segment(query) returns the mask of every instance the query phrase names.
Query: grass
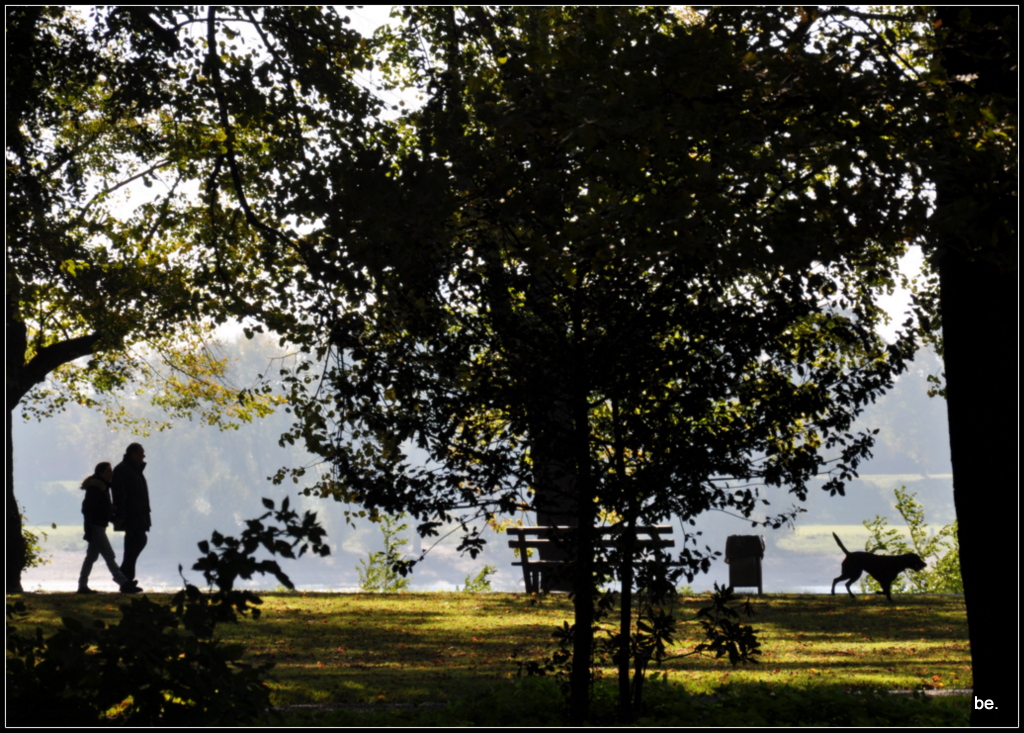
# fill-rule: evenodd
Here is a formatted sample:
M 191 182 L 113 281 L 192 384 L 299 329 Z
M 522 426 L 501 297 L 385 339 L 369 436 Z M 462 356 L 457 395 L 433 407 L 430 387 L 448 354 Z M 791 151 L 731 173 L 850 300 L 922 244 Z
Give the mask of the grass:
M 317 724 L 343 724 L 354 714 L 362 725 L 425 722 L 423 711 L 394 710 L 386 704 L 450 703 L 449 717 L 466 704 L 487 707 L 487 695 L 498 695 L 502 705 L 515 704 L 514 695 L 523 696 L 524 714 L 537 711 L 538 694 L 512 684 L 517 668 L 512 659 L 538 659 L 550 653 L 553 627 L 573 618 L 570 602 L 563 596 L 529 598 L 520 594 L 418 593 L 380 594 L 265 593 L 262 619 L 217 627 L 220 639 L 245 644 L 250 660 L 275 663 L 268 681 L 275 706 L 319 704 L 371 705 L 371 711 L 337 711 L 317 719 Z M 742 620 L 758 629 L 763 651 L 759 665 L 732 668 L 726 660 L 684 655 L 702 640 L 697 622 L 683 623 L 671 658 L 660 669 L 661 679 L 650 687 L 649 699 L 679 700 L 714 692 L 715 716 L 720 716 L 731 694 L 764 698 L 762 707 L 784 706 L 775 720 L 784 720 L 790 708 L 807 710 L 810 696 L 853 690 L 915 690 L 972 687 L 964 599 L 953 596 L 899 596 L 893 605 L 880 596 L 857 598 L 785 594 L 754 598 L 755 617 Z M 119 596 L 51 593 L 23 596 L 30 615 L 17 626 L 56 629 L 62 616 L 117 622 Z M 676 617 L 689 620 L 707 600 L 706 594 L 682 598 Z M 286 722 L 309 722 L 309 713 L 295 713 Z M 966 703 L 960 698 L 938 704 L 966 709 Z M 699 709 L 686 709 L 673 714 L 697 716 Z M 595 705 L 611 694 L 597 691 Z M 481 723 L 466 711 L 465 721 Z M 614 671 L 607 669 L 604 676 L 614 681 Z M 870 722 L 839 717 L 828 720 Z M 755 719 L 737 725 L 760 725 Z M 544 686 L 548 679 L 527 683 Z

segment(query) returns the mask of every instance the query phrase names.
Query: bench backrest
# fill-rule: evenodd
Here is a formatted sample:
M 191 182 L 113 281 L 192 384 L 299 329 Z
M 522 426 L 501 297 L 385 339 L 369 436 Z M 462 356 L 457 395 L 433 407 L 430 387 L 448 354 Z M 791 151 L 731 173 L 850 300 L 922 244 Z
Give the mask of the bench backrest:
M 542 547 L 557 543 L 558 539 L 568 536 L 578 528 L 566 526 L 536 526 L 532 527 L 512 527 L 505 530 L 512 539 L 508 542 L 510 547 L 522 549 Z M 637 548 L 667 548 L 674 547 L 674 541 L 669 537 L 673 530 L 671 525 L 636 526 Z M 617 538 L 623 531 L 621 524 L 608 527 L 595 528 L 598 534 L 595 545 L 600 548 L 612 548 L 616 546 Z

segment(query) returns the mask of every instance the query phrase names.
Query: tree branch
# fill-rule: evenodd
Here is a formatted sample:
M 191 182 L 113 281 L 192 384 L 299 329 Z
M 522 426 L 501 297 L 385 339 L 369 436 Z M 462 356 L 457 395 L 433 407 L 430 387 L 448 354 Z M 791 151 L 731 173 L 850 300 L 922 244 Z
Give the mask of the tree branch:
M 14 379 L 8 373 L 7 406 L 9 410 L 13 410 L 24 395 L 36 385 L 40 383 L 55 369 L 64 364 L 92 354 L 101 337 L 97 332 L 86 335 L 61 341 L 39 349 L 32 359 L 23 365 Z

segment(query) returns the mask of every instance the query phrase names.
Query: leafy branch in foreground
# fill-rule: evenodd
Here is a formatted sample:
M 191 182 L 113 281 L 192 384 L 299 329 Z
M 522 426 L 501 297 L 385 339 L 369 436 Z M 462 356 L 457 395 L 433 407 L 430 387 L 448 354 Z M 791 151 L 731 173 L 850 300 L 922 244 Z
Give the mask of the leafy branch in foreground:
M 706 641 L 698 645 L 692 654 L 698 654 L 708 651 L 715 653 L 715 659 L 728 655 L 730 663 L 734 666 L 744 662 L 757 663 L 755 656 L 761 653 L 756 629 L 737 622 L 740 617 L 740 613 L 726 604 L 734 600 L 734 590 L 730 587 L 721 587 L 715 583 L 710 606 L 701 608 L 696 615 L 704 629 Z M 755 615 L 749 598 L 742 606 L 743 613 L 749 617 Z
M 285 499 L 280 509 L 250 521 L 240 540 L 214 533 L 213 545 L 224 548 L 212 553 L 206 540 L 198 544 L 207 554 L 193 565 L 217 591 L 205 594 L 189 583 L 166 605 L 141 596 L 121 606 L 122 620 L 110 626 L 99 620 L 88 622 L 69 617 L 62 618 L 63 628 L 47 638 L 38 627 L 33 636 L 18 633 L 12 621 L 26 610 L 22 601 L 7 605 L 7 681 L 9 725 L 88 726 L 110 721 L 126 725 L 239 725 L 254 722 L 269 706 L 269 690 L 261 678 L 272 664 L 251 665 L 241 660 L 243 652 L 241 645 L 226 645 L 213 638 L 216 625 L 249 614 L 258 619 L 261 599 L 250 591 L 233 590 L 234 580 L 272 572 L 288 588 L 295 587 L 274 561 L 255 562 L 251 556 L 260 545 L 271 553 L 293 558 L 309 549 L 322 556 L 330 553 L 323 541 L 326 533 L 309 511 L 300 523 Z M 265 526 L 262 521 L 271 515 L 284 526 Z M 273 511 L 274 502 L 264 498 L 263 504 Z

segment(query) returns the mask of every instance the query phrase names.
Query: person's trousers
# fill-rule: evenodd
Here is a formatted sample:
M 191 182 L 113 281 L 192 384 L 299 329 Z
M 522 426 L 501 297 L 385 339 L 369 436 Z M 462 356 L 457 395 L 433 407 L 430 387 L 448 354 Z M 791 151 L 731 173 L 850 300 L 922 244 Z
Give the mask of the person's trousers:
M 124 556 L 120 568 L 123 573 L 130 582 L 135 582 L 136 562 L 147 543 L 147 535 L 146 531 L 138 531 L 126 530 L 124 542 Z
M 91 570 L 98 556 L 102 556 L 115 582 L 120 586 L 126 585 L 127 579 L 117 564 L 115 554 L 106 535 L 105 527 L 90 524 L 87 529 L 88 546 L 86 556 L 81 569 L 78 585 L 80 590 L 87 589 Z

